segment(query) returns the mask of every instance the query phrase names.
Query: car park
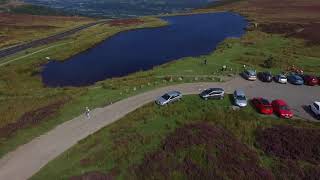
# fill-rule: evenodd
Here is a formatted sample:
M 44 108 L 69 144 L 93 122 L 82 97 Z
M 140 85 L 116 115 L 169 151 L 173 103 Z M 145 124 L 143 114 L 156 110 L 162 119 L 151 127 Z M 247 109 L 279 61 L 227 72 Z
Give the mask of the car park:
M 178 101 L 182 98 L 182 93 L 178 91 L 171 91 L 167 93 L 160 97 L 156 99 L 156 104 L 163 106 Z
M 314 114 L 316 117 L 316 118 L 320 120 L 320 101 L 316 101 L 314 102 L 310 105 L 310 109 Z
M 280 99 L 278 99 L 273 101 L 272 102 L 273 112 L 279 116 L 280 118 L 284 118 L 288 119 L 293 117 L 293 113 L 285 101 Z
M 273 113 L 273 108 L 270 102 L 266 99 L 261 97 L 256 97 L 258 98 L 253 98 L 251 101 L 252 103 L 259 113 L 269 115 Z
M 248 80 L 253 81 L 255 81 L 257 79 L 257 75 L 255 70 L 245 70 L 243 73 L 243 77 Z
M 271 72 L 260 72 L 259 74 L 258 72 L 258 77 L 261 81 L 266 82 L 272 82 L 273 77 L 272 76 Z
M 319 84 L 319 81 L 317 77 L 316 76 L 308 75 L 304 75 L 303 78 L 305 84 L 310 86 L 314 86 Z
M 304 83 L 304 81 L 302 77 L 296 74 L 291 74 L 286 78 L 288 78 L 288 82 L 292 83 L 290 84 L 299 85 L 303 85 Z
M 247 99 L 243 90 L 235 90 L 233 94 L 234 104 L 237 106 L 242 107 L 246 107 L 247 105 Z
M 281 74 L 277 75 L 274 77 L 274 79 L 275 81 L 282 84 L 286 84 L 287 82 L 287 77 L 285 75 Z
M 206 100 L 211 99 L 223 99 L 224 97 L 225 92 L 224 91 L 222 88 L 210 88 L 205 90 L 199 94 L 200 97 Z

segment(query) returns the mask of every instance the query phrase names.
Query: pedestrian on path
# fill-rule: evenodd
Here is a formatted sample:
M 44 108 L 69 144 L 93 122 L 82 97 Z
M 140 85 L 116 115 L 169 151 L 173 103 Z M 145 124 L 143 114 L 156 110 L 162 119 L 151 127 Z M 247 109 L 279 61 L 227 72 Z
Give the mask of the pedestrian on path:
M 85 112 L 87 118 L 90 119 L 90 110 L 87 106 Z

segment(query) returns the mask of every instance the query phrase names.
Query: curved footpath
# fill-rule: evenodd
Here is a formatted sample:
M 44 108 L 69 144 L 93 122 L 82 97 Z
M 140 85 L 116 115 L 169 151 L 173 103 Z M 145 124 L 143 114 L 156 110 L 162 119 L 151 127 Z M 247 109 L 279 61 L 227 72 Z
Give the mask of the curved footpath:
M 192 83 L 176 85 L 157 89 L 128 98 L 103 108 L 99 108 L 92 111 L 92 117 L 89 121 L 82 115 L 62 124 L 45 134 L 38 137 L 26 144 L 21 146 L 14 151 L 7 154 L 0 161 L 0 179 L 21 180 L 29 178 L 49 162 L 74 145 L 80 140 L 123 117 L 127 114 L 148 103 L 154 101 L 154 99 L 169 90 L 178 90 L 185 94 L 197 94 L 203 89 L 211 87 L 223 87 L 227 93 L 231 93 L 236 89 L 241 88 L 247 93 L 248 97 L 262 96 L 271 99 L 280 98 L 286 100 L 293 109 L 295 114 L 305 119 L 313 120 L 312 116 L 303 110 L 302 106 L 310 103 L 320 97 L 320 86 L 313 87 L 305 86 L 296 86 L 289 84 L 284 85 L 275 83 L 250 82 L 237 77 L 230 81 L 222 83 Z

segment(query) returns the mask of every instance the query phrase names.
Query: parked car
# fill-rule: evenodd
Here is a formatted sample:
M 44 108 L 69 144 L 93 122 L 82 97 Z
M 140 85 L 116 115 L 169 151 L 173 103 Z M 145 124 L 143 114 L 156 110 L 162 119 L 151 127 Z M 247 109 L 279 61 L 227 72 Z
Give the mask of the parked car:
M 255 81 L 257 79 L 257 75 L 255 70 L 245 70 L 243 73 L 243 77 L 248 80 Z
M 303 78 L 305 84 L 310 86 L 314 86 L 319 84 L 319 81 L 317 77 L 316 76 L 308 75 L 304 75 Z
M 273 112 L 277 114 L 278 116 L 282 118 L 286 118 L 288 119 L 293 117 L 293 113 L 285 101 L 278 99 L 273 101 L 272 102 Z
M 319 75 L 318 80 L 319 86 L 320 84 L 320 77 Z
M 273 113 L 273 108 L 270 102 L 266 99 L 261 97 L 256 97 L 258 98 L 253 98 L 251 101 L 255 108 L 262 114 L 266 114 L 268 115 Z
M 311 110 L 320 121 L 320 102 L 318 101 L 314 101 L 316 102 L 312 102 L 314 103 L 310 105 L 310 108 Z
M 182 98 L 182 93 L 177 91 L 171 91 L 167 93 L 160 97 L 156 99 L 156 104 L 161 105 L 161 106 L 169 104 L 179 100 Z
M 258 77 L 261 81 L 266 82 L 272 82 L 273 77 L 272 76 L 271 72 L 260 72 L 259 74 L 258 72 Z
M 234 91 L 233 95 L 234 103 L 236 106 L 243 107 L 247 106 L 247 99 L 245 95 L 244 91 L 240 90 L 235 90 L 237 91 Z
M 281 74 L 277 75 L 274 77 L 274 79 L 275 81 L 282 84 L 286 84 L 287 82 L 287 77 L 285 75 Z
M 303 85 L 304 83 L 304 81 L 302 77 L 296 74 L 291 74 L 286 78 L 288 78 L 288 82 L 292 83 L 290 84 L 299 85 Z
M 223 99 L 224 97 L 225 92 L 224 91 L 222 88 L 210 88 L 205 90 L 199 94 L 200 97 L 206 100 L 211 99 Z

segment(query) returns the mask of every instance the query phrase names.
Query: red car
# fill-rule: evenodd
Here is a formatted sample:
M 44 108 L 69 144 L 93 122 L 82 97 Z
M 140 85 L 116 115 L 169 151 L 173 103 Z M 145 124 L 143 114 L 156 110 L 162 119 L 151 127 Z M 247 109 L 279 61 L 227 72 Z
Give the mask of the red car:
M 293 117 L 293 114 L 286 102 L 282 100 L 278 99 L 273 101 L 272 100 L 272 104 L 273 110 L 279 117 L 288 119 Z
M 314 86 L 319 84 L 319 81 L 317 77 L 316 76 L 306 75 L 304 76 L 303 77 L 305 84 L 310 86 Z
M 273 113 L 273 109 L 272 106 L 268 100 L 260 97 L 256 97 L 258 98 L 253 98 L 251 102 L 252 102 L 252 103 L 255 107 L 261 114 L 265 114 L 269 115 Z

